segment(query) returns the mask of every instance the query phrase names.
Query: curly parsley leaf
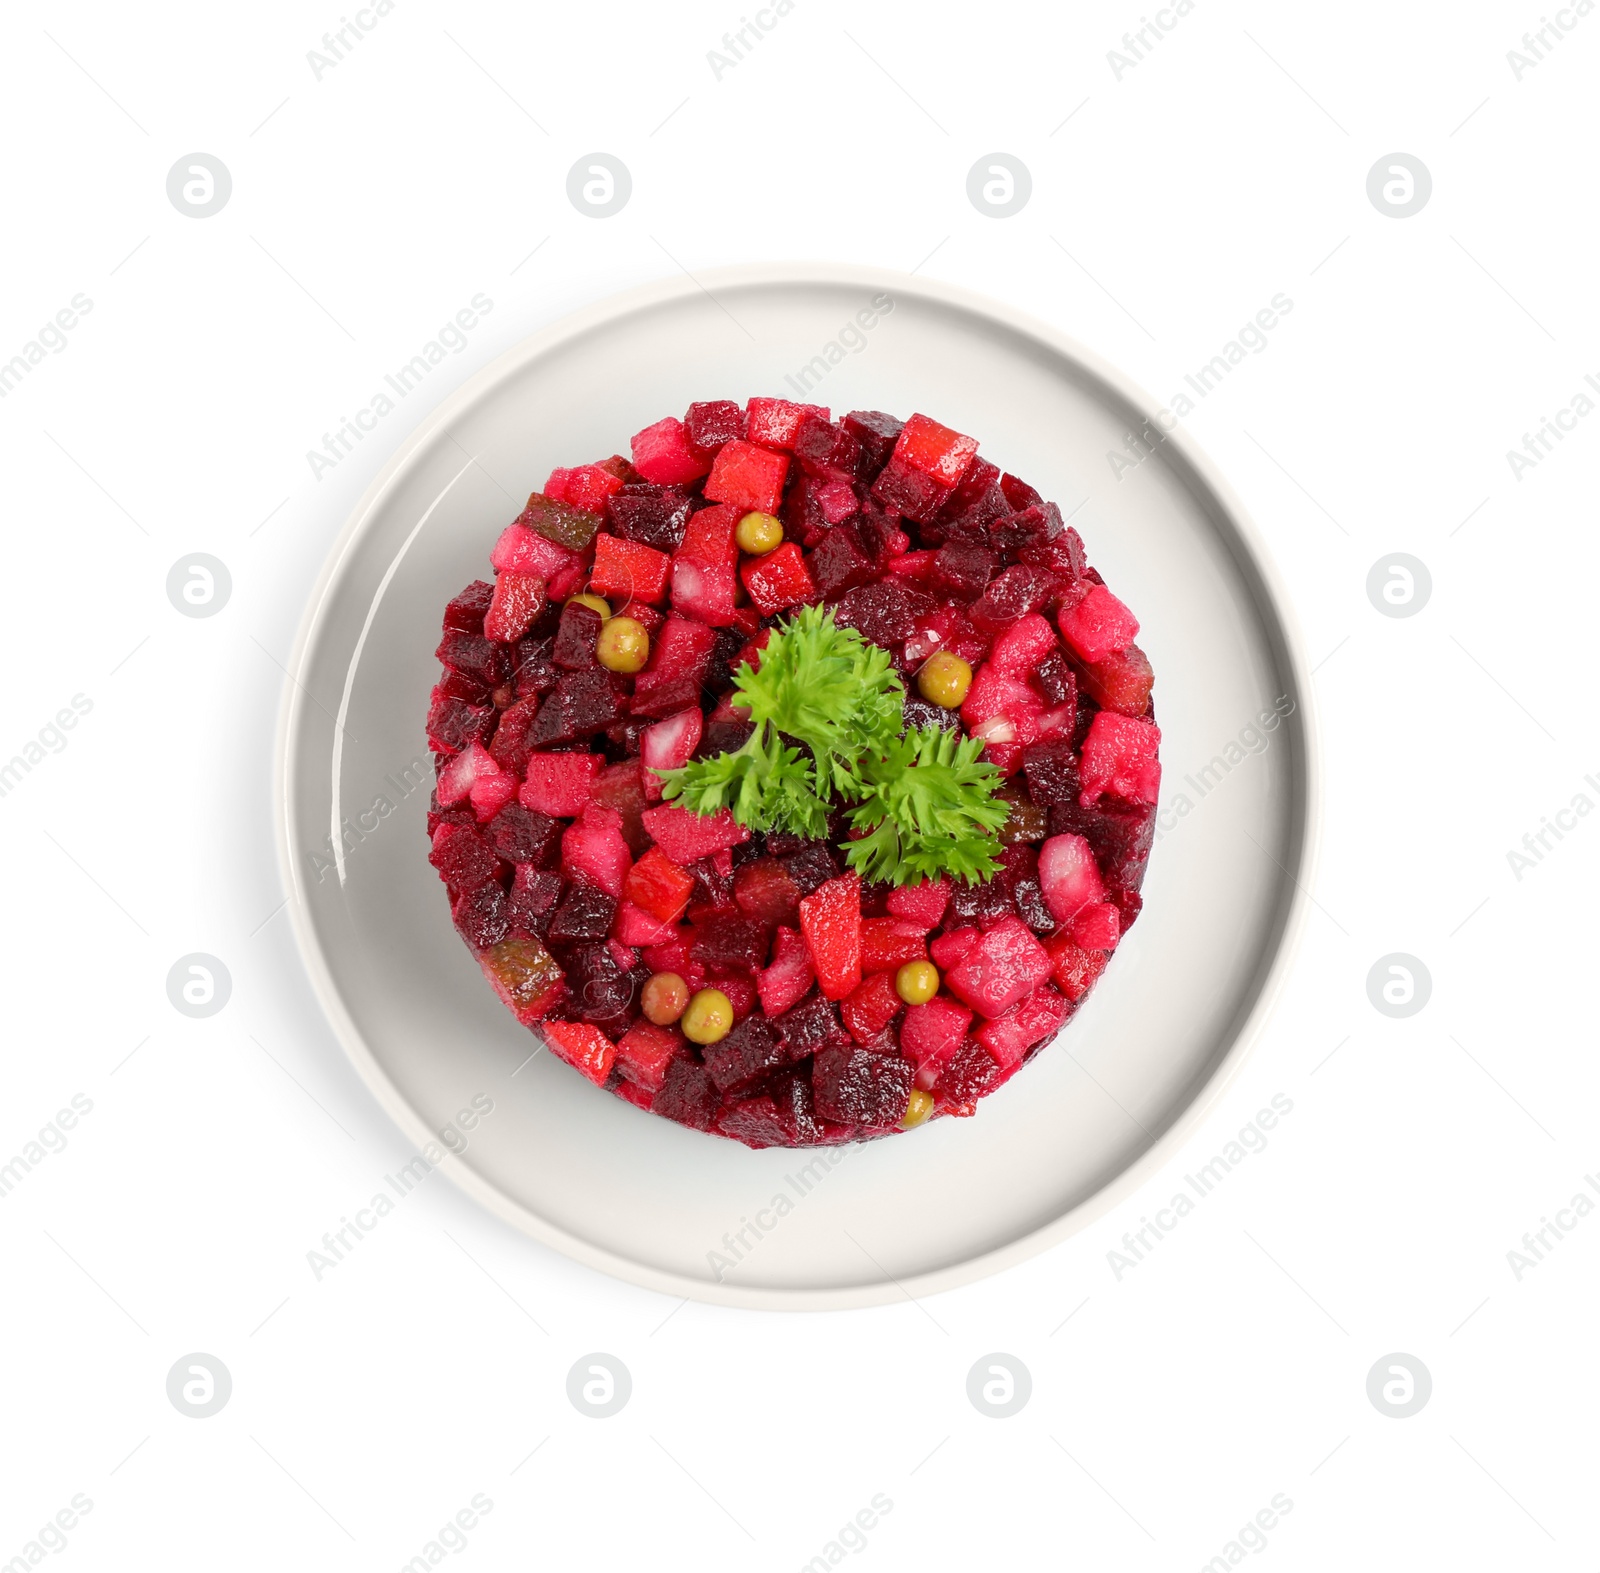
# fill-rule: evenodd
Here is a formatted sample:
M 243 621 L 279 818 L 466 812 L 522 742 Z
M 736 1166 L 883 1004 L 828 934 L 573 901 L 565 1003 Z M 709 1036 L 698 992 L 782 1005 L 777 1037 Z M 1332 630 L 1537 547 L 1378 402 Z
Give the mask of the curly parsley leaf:
M 847 847 L 847 863 L 867 878 L 903 884 L 947 875 L 975 883 L 999 871 L 1000 844 L 997 833 L 1006 821 L 1010 807 L 995 795 L 1004 778 L 993 765 L 979 759 L 983 742 L 936 726 L 924 726 L 892 740 L 882 753 L 862 759 L 863 794 L 849 821 L 853 830 L 868 832 Z

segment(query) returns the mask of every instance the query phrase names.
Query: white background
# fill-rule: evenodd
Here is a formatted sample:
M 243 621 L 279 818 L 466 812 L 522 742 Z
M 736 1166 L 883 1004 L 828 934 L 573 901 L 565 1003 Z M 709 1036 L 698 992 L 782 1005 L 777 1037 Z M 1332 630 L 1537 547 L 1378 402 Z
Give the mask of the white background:
M 85 1567 L 399 1569 L 477 1492 L 493 1503 L 451 1565 L 800 1569 L 878 1492 L 893 1501 L 851 1564 L 1199 1569 L 1279 1492 L 1293 1502 L 1257 1556 L 1284 1567 L 1593 1567 L 1598 1217 L 1586 1218 L 1518 1281 L 1506 1254 L 1598 1171 L 1591 888 L 1600 828 L 1585 818 L 1518 880 L 1506 856 L 1600 772 L 1591 690 L 1597 417 L 1518 480 L 1505 454 L 1597 376 L 1592 121 L 1600 20 L 1586 15 L 1519 81 L 1506 55 L 1541 18 L 1533 5 L 1289 7 L 1202 0 L 1119 80 L 1106 55 L 1141 18 L 1133 5 L 865 8 L 802 0 L 720 81 L 706 57 L 741 13 L 714 5 L 542 8 L 402 2 L 319 80 L 306 56 L 341 19 L 332 5 L 7 8 L 1 360 L 82 291 L 94 307 L 1 404 L 7 665 L 0 758 L 18 751 L 79 694 L 93 709 L 0 803 L 8 889 L 0 1163 L 80 1094 L 94 1109 L 1 1200 L 0 1566 L 79 1492 L 94 1503 L 51 1559 Z M 1038 313 L 1168 397 L 1280 291 L 1294 308 L 1190 423 L 1252 512 L 1284 575 L 1315 666 L 1328 818 L 1306 941 L 1276 1018 L 1238 1083 L 1170 1169 L 1084 1234 L 1003 1277 L 921 1303 L 811 1317 L 684 1305 L 595 1275 L 513 1235 L 435 1178 L 319 1283 L 305 1255 L 409 1156 L 319 1019 L 292 945 L 271 843 L 271 752 L 285 665 L 314 573 L 347 511 L 414 419 L 493 356 L 565 311 L 635 282 L 735 261 L 793 256 L 868 262 L 968 284 Z M 319 481 L 304 456 L 479 291 L 494 308 L 419 394 Z M 1107 1253 L 1276 1093 L 1294 1102 L 1269 1144 L 1119 1281 Z M 167 969 L 189 951 L 222 957 L 234 979 L 227 1008 L 197 1022 L 167 1003 Z M 233 598 L 213 619 L 179 617 L 164 591 L 169 567 L 198 550 L 229 566 Z M 568 168 L 597 149 L 628 165 L 634 193 L 615 218 L 584 217 L 565 196 Z M 568 1368 L 594 1350 L 627 1364 L 633 1398 L 614 1419 L 584 1417 L 565 1397 Z M 1368 1003 L 1367 970 L 1390 951 L 1421 957 L 1434 985 L 1424 1011 L 1392 1021 Z M 1366 598 L 1368 569 L 1395 550 L 1428 564 L 1433 597 L 1416 617 L 1384 618 Z M 981 1416 L 965 1396 L 968 1370 L 996 1350 L 1028 1366 L 1033 1397 L 1013 1419 Z M 1033 197 L 1013 218 L 985 217 L 966 198 L 968 169 L 998 149 L 1029 167 Z M 1398 149 L 1432 171 L 1432 200 L 1413 218 L 1386 217 L 1367 197 L 1368 169 Z M 228 206 L 196 221 L 167 200 L 167 170 L 196 150 L 232 171 Z M 168 1403 L 168 1368 L 196 1350 L 228 1366 L 231 1401 L 202 1421 Z M 1397 1421 L 1367 1399 L 1368 1369 L 1398 1351 L 1432 1372 L 1428 1406 Z

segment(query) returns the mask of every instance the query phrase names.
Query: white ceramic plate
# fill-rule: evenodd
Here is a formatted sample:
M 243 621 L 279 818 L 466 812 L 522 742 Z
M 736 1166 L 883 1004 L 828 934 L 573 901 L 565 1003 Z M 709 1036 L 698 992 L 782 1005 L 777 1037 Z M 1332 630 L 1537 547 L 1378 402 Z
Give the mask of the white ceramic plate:
M 1308 681 L 1281 594 L 1236 501 L 1181 431 L 1119 480 L 1107 460 L 1155 407 L 1108 367 L 1043 325 L 943 285 L 849 267 L 771 264 L 653 285 L 601 304 L 529 339 L 483 370 L 418 428 L 371 487 L 342 534 L 311 602 L 287 693 L 281 749 L 280 845 L 299 945 L 337 1034 L 366 1081 L 411 1140 L 461 1149 L 444 1164 L 469 1194 L 540 1241 L 640 1285 L 717 1302 L 788 1309 L 858 1306 L 946 1288 L 997 1270 L 1066 1237 L 1140 1183 L 1201 1117 L 1258 1032 L 1301 920 L 1317 818 Z M 426 858 L 424 819 L 432 776 L 422 728 L 444 601 L 487 569 L 491 543 L 553 467 L 624 450 L 630 433 L 696 399 L 799 393 L 835 409 L 921 410 L 980 439 L 983 453 L 1074 513 L 1093 561 L 1142 620 L 1141 642 L 1155 666 L 1165 774 L 1160 836 L 1150 860 L 1143 915 L 1067 1032 L 969 1118 L 842 1150 L 755 1152 L 633 1109 L 543 1053 L 496 1000 L 451 925 L 443 892 Z M 1276 706 L 1295 709 L 1269 732 L 1258 719 Z

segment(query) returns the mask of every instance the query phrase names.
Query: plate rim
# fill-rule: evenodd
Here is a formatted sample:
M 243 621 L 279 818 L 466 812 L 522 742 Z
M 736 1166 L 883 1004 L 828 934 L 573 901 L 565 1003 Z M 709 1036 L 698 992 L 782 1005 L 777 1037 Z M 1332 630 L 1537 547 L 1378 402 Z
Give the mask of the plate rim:
M 1295 867 L 1285 870 L 1291 889 L 1273 954 L 1223 1056 L 1151 1145 L 1086 1198 L 1036 1229 L 994 1248 L 909 1277 L 876 1284 L 806 1288 L 745 1285 L 694 1278 L 619 1254 L 531 1212 L 449 1152 L 436 1167 L 493 1216 L 570 1259 L 640 1288 L 715 1305 L 788 1312 L 857 1309 L 958 1289 L 1031 1259 L 1082 1232 L 1154 1177 L 1208 1117 L 1255 1050 L 1276 1007 L 1303 939 L 1320 850 L 1324 794 L 1315 700 L 1300 623 L 1271 553 L 1238 496 L 1190 433 L 1175 424 L 1164 439 L 1210 493 L 1263 595 L 1263 608 L 1277 622 L 1275 655 L 1291 677 L 1302 724 L 1298 814 Z M 297 628 L 278 709 L 273 778 L 274 838 L 296 949 L 321 1009 L 347 1058 L 377 1102 L 414 1146 L 434 1144 L 434 1132 L 388 1076 L 345 1004 L 313 926 L 294 835 L 291 800 L 300 759 L 297 737 L 306 699 L 302 677 L 324 631 L 329 595 L 354 545 L 413 456 L 491 388 L 526 362 L 609 321 L 720 287 L 838 285 L 885 289 L 993 321 L 1083 369 L 1132 409 L 1147 416 L 1164 407 L 1131 378 L 1073 337 L 1022 309 L 959 285 L 865 265 L 820 261 L 773 261 L 705 269 L 693 277 L 664 276 L 590 302 L 518 339 L 448 394 L 411 429 L 372 478 L 326 552 Z

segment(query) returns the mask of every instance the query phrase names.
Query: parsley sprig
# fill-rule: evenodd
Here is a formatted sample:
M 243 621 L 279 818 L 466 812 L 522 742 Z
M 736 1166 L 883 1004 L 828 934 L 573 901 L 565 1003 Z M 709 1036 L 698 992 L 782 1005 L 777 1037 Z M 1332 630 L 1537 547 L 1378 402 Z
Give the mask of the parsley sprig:
M 814 838 L 825 837 L 833 799 L 852 805 L 851 829 L 865 833 L 846 848 L 847 864 L 869 878 L 903 884 L 948 874 L 975 883 L 998 870 L 998 837 L 1009 808 L 994 795 L 1003 780 L 998 770 L 978 758 L 983 744 L 930 725 L 901 736 L 904 689 L 886 651 L 836 623 L 832 610 L 809 606 L 772 632 L 757 669 L 743 662 L 734 677 L 733 705 L 748 711 L 755 730 L 740 748 L 662 774 L 664 796 L 703 816 L 727 808 L 742 825 Z

